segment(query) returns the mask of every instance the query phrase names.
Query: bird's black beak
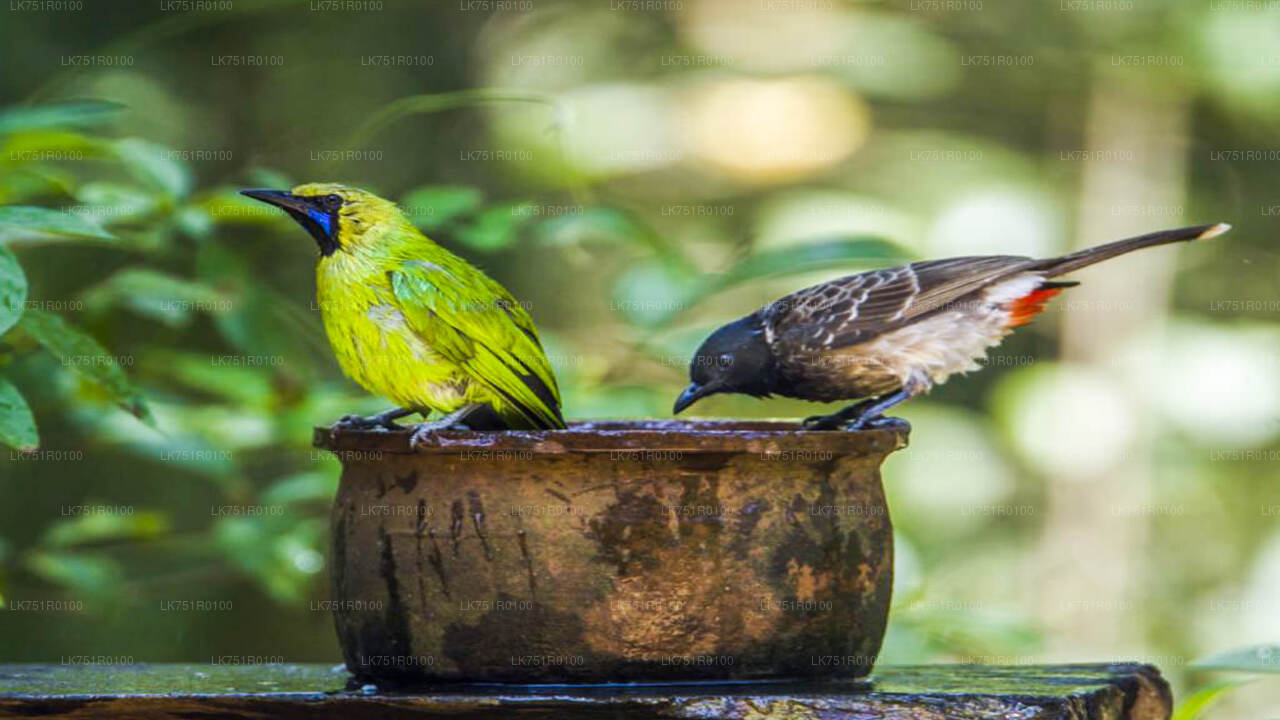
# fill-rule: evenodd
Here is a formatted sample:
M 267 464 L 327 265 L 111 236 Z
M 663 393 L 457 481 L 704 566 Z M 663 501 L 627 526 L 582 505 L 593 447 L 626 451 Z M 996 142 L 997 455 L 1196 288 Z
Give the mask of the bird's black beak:
M 715 392 L 715 388 L 709 385 L 699 385 L 696 383 L 692 383 L 680 394 L 675 403 L 673 409 L 673 414 L 678 414 L 693 404 L 698 400 L 706 396 Z
M 329 256 L 341 247 L 334 236 L 336 221 L 331 213 L 325 212 L 316 207 L 312 198 L 298 196 L 286 191 L 266 189 L 250 189 L 239 191 L 242 195 L 283 209 L 310 233 L 317 243 L 323 256 Z
M 287 191 L 267 189 L 247 189 L 239 192 L 244 196 L 285 209 L 306 214 L 311 205 L 307 199 L 296 196 Z

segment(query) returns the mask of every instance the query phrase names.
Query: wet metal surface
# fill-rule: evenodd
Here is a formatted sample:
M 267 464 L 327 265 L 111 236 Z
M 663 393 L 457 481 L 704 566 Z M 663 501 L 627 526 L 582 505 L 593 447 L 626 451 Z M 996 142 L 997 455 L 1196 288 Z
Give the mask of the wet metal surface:
M 436 681 L 582 682 L 866 676 L 884 634 L 892 577 L 892 535 L 878 470 L 884 457 L 907 443 L 905 429 L 846 432 L 799 432 L 792 423 L 655 422 L 577 424 L 562 432 L 441 433 L 430 446 L 411 451 L 407 432 L 316 433 L 316 445 L 335 451 L 345 466 L 333 513 L 332 576 L 338 634 L 350 669 L 362 678 L 405 683 Z

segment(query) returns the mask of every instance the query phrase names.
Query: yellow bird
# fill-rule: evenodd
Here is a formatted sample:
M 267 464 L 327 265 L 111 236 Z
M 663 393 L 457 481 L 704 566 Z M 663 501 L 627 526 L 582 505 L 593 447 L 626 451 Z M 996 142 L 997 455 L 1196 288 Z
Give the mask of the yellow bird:
M 415 412 L 444 414 L 441 420 L 419 424 L 411 441 L 416 445 L 436 430 L 461 426 L 473 429 L 548 429 L 565 427 L 557 384 L 530 316 L 507 290 L 478 269 L 424 236 L 394 203 L 366 191 L 337 184 L 309 183 L 287 190 L 244 190 L 244 195 L 282 208 L 310 233 L 321 249 L 317 270 L 317 299 L 329 341 L 344 372 L 366 389 L 391 400 L 398 408 L 371 417 L 345 416 L 338 427 L 398 428 L 394 421 Z

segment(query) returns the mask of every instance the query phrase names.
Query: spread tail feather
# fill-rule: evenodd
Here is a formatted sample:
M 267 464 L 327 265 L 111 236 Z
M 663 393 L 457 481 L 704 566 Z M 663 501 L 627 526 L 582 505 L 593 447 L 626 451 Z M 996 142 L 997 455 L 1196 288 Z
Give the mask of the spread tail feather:
M 1075 283 L 1045 283 L 1036 290 L 1008 305 L 1009 317 L 1005 324 L 1005 328 L 1013 328 L 1028 324 L 1039 314 L 1045 310 L 1046 303 L 1061 292 L 1064 287 L 1069 287 Z
M 1224 233 L 1232 228 L 1226 223 L 1211 224 L 1159 231 L 1086 249 L 1044 261 L 1040 266 L 1046 277 L 1056 277 L 1086 266 L 1096 263 L 1142 248 L 1175 242 L 1208 239 Z

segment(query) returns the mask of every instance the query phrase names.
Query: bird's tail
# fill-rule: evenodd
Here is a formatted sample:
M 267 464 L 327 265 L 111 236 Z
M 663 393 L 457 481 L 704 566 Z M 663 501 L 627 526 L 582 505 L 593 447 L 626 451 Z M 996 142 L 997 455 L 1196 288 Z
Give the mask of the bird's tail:
M 1232 228 L 1228 223 L 1211 224 L 1159 231 L 1086 249 L 1055 258 L 1043 261 L 1039 269 L 1044 269 L 1046 277 L 1056 277 L 1093 264 L 1142 248 L 1175 242 L 1207 239 L 1223 234 Z

